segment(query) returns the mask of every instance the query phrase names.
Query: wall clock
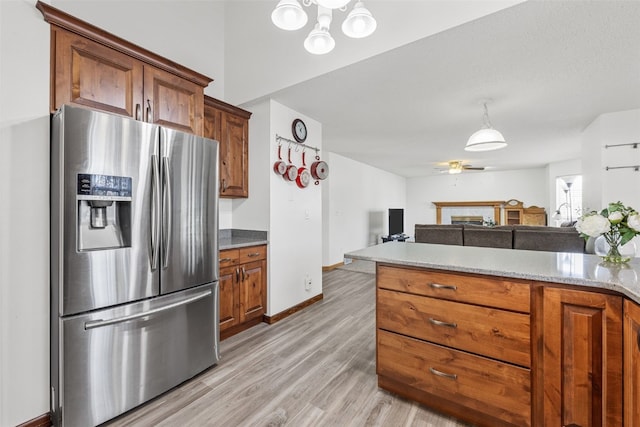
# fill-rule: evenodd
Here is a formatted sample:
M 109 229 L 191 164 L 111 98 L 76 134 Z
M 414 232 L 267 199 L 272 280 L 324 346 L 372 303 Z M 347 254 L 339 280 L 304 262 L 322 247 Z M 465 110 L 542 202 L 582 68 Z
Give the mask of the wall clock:
M 292 123 L 292 133 L 294 138 L 297 142 L 302 143 L 306 140 L 307 136 L 307 129 L 305 123 L 300 119 L 295 119 Z

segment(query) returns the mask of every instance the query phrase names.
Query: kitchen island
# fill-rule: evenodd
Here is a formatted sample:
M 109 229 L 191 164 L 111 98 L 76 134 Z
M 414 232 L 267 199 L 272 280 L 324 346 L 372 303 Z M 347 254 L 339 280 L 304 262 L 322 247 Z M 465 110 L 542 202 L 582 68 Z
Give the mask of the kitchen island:
M 391 242 L 344 254 L 349 258 L 376 262 L 377 372 L 380 387 L 477 425 L 493 426 L 640 425 L 637 406 L 640 399 L 639 349 L 640 311 L 640 264 L 636 258 L 624 266 L 603 264 L 596 255 L 410 243 Z

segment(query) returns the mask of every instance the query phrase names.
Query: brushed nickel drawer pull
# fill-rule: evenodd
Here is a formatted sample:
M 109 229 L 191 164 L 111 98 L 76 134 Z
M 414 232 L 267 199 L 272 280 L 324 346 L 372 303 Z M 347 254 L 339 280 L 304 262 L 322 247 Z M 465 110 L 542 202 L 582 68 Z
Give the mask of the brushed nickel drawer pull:
M 430 286 L 435 289 L 440 289 L 455 290 L 453 291 L 457 290 L 457 286 L 453 285 L 446 285 L 435 283 L 431 283 Z
M 453 328 L 457 328 L 457 323 L 453 323 L 441 321 L 433 318 L 429 318 L 429 322 L 435 325 L 440 326 L 444 326 Z
M 455 374 L 450 374 L 443 372 L 442 372 L 431 367 L 429 369 L 431 373 L 437 376 L 443 377 L 455 380 L 457 380 L 457 375 Z
M 227 262 L 228 262 L 232 261 L 232 258 L 223 258 L 219 260 L 220 263 Z
M 254 253 L 248 254 L 248 257 L 253 257 L 260 256 L 260 252 L 258 252 Z

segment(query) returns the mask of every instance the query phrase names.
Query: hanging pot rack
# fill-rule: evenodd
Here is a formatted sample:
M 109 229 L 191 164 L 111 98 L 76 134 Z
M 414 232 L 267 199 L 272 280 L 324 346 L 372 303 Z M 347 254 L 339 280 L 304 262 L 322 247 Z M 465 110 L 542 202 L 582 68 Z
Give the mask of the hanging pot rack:
M 320 150 L 319 148 L 315 147 L 302 143 L 300 143 L 291 139 L 276 134 L 276 142 L 280 145 L 283 141 L 289 143 L 290 146 L 293 145 L 297 147 L 303 147 L 301 148 L 305 149 L 310 149 L 315 151 L 316 155 L 317 155 Z M 299 150 L 296 148 L 296 152 L 297 151 Z

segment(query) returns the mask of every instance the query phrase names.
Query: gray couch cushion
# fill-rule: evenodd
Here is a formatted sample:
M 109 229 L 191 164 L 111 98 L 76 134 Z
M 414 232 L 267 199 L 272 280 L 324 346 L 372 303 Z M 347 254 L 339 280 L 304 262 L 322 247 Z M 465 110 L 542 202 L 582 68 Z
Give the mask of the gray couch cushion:
M 513 226 L 513 249 L 519 249 L 558 252 L 568 252 L 583 253 L 585 250 L 585 241 L 573 227 L 556 227 L 534 226 Z
M 504 248 L 511 249 L 513 246 L 513 227 L 511 226 L 486 227 L 477 225 L 464 225 L 463 232 L 463 240 L 465 246 L 476 246 L 483 247 Z
M 456 245 L 463 246 L 463 229 L 462 225 L 436 224 L 415 224 L 415 242 L 426 243 Z

